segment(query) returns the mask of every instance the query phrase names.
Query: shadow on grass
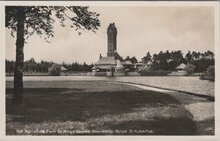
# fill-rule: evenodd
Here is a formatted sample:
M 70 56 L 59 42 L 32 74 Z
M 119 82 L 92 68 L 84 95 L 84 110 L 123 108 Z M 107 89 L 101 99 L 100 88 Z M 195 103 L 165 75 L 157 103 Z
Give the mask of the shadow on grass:
M 213 118 L 209 119 L 205 119 L 207 120 L 197 122 L 198 130 L 199 133 L 201 133 L 201 135 L 215 135 L 215 119 Z
M 150 108 L 157 107 L 164 107 L 176 105 L 180 104 L 177 100 L 168 95 L 156 92 L 148 91 L 136 91 L 92 92 L 86 92 L 81 89 L 51 88 L 41 88 L 37 89 L 36 88 L 32 89 L 24 89 L 24 105 L 20 106 L 21 107 L 11 105 L 11 99 L 12 91 L 13 90 L 9 89 L 5 92 L 7 93 L 6 100 L 6 114 L 12 116 L 11 120 L 6 122 L 18 122 L 23 124 L 40 123 L 47 121 L 54 122 L 76 121 L 85 122 L 90 119 L 93 119 L 107 115 L 120 115 L 133 112 L 135 108 L 136 109 L 144 107 Z M 143 121 L 137 120 L 120 122 L 113 125 L 108 125 L 109 128 L 114 130 L 117 129 L 138 129 L 142 130 L 147 129 L 151 129 L 155 131 L 153 134 L 164 135 L 181 135 L 196 134 L 196 128 L 195 124 L 190 117 L 186 117 L 182 118 L 172 118 L 168 119 L 164 118 L 156 118 L 152 121 Z M 11 131 L 8 128 L 7 131 Z

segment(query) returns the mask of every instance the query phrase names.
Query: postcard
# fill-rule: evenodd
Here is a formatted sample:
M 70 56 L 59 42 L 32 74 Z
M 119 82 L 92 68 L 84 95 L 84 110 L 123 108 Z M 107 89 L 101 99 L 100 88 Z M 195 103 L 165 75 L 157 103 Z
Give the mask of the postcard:
M 76 2 L 66 1 L 62 2 L 56 1 L 34 1 L 28 2 L 20 1 L 14 2 L 5 0 L 1 5 L 1 64 L 1 118 L 1 135 L 0 140 L 34 140 L 39 139 L 46 140 L 50 139 L 75 140 L 168 140 L 218 141 L 219 137 L 219 91 L 218 87 L 219 79 L 219 3 L 215 1 L 209 2 L 178 2 L 173 1 L 169 2 L 123 1 L 119 2 L 109 1 L 97 1 L 93 2 L 87 1 Z

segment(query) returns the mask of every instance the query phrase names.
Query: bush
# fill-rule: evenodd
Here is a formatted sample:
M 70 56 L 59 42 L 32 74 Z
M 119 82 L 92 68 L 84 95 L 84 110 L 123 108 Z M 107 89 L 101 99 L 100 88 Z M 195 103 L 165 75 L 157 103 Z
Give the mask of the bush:
M 209 66 L 211 67 L 208 67 L 206 72 L 200 76 L 200 79 L 205 80 L 215 81 L 215 67 L 213 66 Z
M 209 66 L 207 69 L 207 74 L 210 78 L 210 80 L 214 81 L 215 79 L 215 67 L 213 66 Z
M 190 64 L 186 66 L 185 69 L 188 75 L 189 75 L 193 74 L 196 67 L 194 66 L 196 65 Z
M 143 76 L 166 76 L 171 72 L 169 71 L 161 71 L 151 70 L 149 71 L 145 70 L 141 70 L 143 71 L 138 71 L 138 73 L 139 73 Z

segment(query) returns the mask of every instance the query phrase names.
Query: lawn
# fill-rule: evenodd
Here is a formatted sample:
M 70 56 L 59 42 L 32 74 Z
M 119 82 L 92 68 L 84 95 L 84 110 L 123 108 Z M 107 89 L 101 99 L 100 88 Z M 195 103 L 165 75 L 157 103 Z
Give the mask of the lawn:
M 6 134 L 9 135 L 198 135 L 200 130 L 193 119 L 193 116 L 178 99 L 174 98 L 171 94 L 167 94 L 140 89 L 135 87 L 122 84 L 114 84 L 101 81 L 91 81 L 83 82 L 79 81 L 45 82 L 38 82 L 26 81 L 24 84 L 24 103 L 20 106 L 14 106 L 10 103 L 12 96 L 12 82 L 6 82 Z

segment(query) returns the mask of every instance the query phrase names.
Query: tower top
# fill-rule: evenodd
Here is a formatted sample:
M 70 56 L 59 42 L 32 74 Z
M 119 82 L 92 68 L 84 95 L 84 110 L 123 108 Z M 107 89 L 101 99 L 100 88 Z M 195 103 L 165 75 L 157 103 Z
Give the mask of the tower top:
M 107 32 L 116 32 L 117 34 L 117 29 L 114 22 L 112 23 L 110 23 L 107 29 Z

